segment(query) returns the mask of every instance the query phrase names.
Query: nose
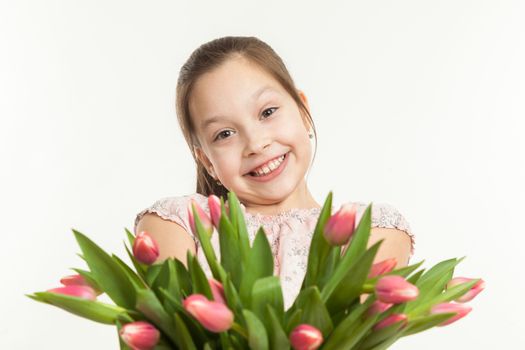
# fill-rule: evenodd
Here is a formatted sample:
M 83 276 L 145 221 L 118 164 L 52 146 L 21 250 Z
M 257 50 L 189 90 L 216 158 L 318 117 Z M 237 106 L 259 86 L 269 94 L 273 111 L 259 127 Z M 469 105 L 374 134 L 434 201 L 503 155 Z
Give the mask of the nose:
M 247 138 L 247 144 L 245 150 L 245 156 L 251 156 L 259 153 L 263 153 L 267 147 L 269 147 L 271 143 L 271 139 L 265 134 L 263 134 L 259 129 L 259 132 L 254 132 L 251 137 Z

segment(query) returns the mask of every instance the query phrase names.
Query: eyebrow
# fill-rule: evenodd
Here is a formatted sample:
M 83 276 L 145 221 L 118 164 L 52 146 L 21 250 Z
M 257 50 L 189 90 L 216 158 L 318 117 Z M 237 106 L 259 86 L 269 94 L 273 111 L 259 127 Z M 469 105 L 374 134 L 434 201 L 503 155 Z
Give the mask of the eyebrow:
M 222 117 L 220 116 L 214 116 L 210 118 L 205 120 L 201 123 L 201 129 L 204 130 L 208 128 L 211 124 L 216 123 L 220 121 Z M 270 86 L 263 86 L 263 87 L 257 90 L 252 96 L 252 100 L 257 100 L 264 92 L 269 91 L 278 91 L 276 90 Z

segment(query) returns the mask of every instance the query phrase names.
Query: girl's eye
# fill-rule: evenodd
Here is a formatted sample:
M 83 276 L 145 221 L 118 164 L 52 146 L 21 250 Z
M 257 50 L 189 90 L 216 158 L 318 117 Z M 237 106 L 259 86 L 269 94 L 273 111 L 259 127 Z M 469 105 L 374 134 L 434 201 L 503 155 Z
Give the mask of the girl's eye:
M 266 115 L 265 112 L 272 110 L 276 110 L 279 108 L 277 107 L 271 107 L 273 108 L 269 108 L 263 111 L 262 115 L 267 117 L 271 116 L 273 113 L 273 111 L 270 115 Z
M 222 137 L 221 136 L 225 134 L 223 133 L 230 132 L 232 131 L 230 130 L 225 130 L 221 132 L 217 134 L 217 135 L 214 140 L 215 141 L 222 139 Z
M 224 133 L 232 132 L 232 130 L 225 130 L 219 133 L 218 133 L 214 140 L 215 141 L 216 141 L 229 137 Z M 269 118 L 275 112 L 273 112 L 268 115 L 266 112 L 272 110 L 276 110 L 279 108 L 277 107 L 272 107 L 263 111 L 262 115 L 267 118 Z M 223 137 L 224 136 L 226 137 Z

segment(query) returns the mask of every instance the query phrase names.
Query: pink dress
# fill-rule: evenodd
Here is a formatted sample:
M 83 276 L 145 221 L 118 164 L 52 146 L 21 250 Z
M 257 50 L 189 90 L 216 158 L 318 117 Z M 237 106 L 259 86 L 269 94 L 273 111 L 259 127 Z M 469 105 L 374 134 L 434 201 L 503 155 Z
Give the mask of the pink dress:
M 310 243 L 321 208 L 299 209 L 293 209 L 274 215 L 253 214 L 246 212 L 245 206 L 241 204 L 251 244 L 259 227 L 263 226 L 272 250 L 274 258 L 274 274 L 280 276 L 285 306 L 286 309 L 291 306 L 300 289 L 305 274 Z M 176 223 L 183 227 L 193 238 L 196 244 L 197 257 L 207 276 L 212 277 L 211 272 L 198 240 L 192 233 L 188 219 L 187 210 L 189 201 L 194 198 L 208 215 L 209 209 L 206 196 L 198 193 L 188 195 L 162 198 L 137 214 L 134 225 L 135 235 L 138 221 L 147 213 L 154 213 L 162 218 Z M 405 232 L 411 237 L 411 257 L 414 251 L 414 237 L 407 221 L 394 207 L 387 204 L 374 202 L 372 209 L 372 227 L 396 228 Z M 220 252 L 218 235 L 215 231 L 211 239 L 212 245 L 218 258 L 220 258 Z M 355 202 L 358 206 L 356 221 L 358 223 L 368 203 Z M 332 206 L 332 213 L 338 210 L 338 207 Z

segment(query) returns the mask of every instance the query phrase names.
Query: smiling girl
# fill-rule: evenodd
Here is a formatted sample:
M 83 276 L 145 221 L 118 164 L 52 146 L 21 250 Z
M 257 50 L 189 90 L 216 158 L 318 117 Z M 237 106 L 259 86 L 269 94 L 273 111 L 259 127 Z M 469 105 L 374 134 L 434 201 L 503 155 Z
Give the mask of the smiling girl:
M 198 240 L 192 234 L 187 211 L 188 205 L 193 198 L 209 214 L 207 196 L 212 194 L 226 198 L 227 191 L 234 191 L 241 203 L 251 242 L 260 226 L 264 228 L 272 248 L 276 275 L 280 276 L 286 306 L 290 305 L 300 288 L 305 271 L 309 245 L 321 207 L 310 193 L 305 177 L 312 160 L 312 138 L 317 135 L 305 93 L 297 88 L 283 62 L 270 46 L 255 37 L 229 37 L 213 40 L 197 48 L 181 68 L 177 86 L 177 114 L 180 126 L 197 166 L 197 184 L 195 193 L 162 198 L 136 215 L 134 232 L 148 231 L 158 242 L 160 255 L 155 263 L 160 263 L 168 257 L 175 257 L 185 264 L 187 249 L 197 256 L 207 275 L 212 276 Z M 372 228 L 369 246 L 384 238 L 374 262 L 396 257 L 397 267 L 406 266 L 414 248 L 414 237 L 406 220 L 395 208 L 387 204 L 373 203 Z M 220 257 L 218 234 L 212 234 L 212 243 L 216 253 Z M 366 208 L 366 203 L 354 202 L 358 207 L 357 223 Z

